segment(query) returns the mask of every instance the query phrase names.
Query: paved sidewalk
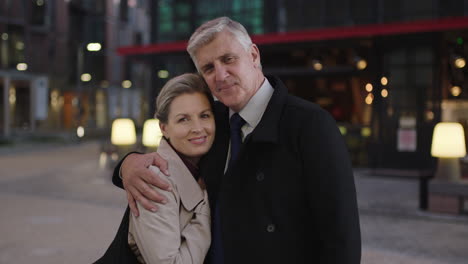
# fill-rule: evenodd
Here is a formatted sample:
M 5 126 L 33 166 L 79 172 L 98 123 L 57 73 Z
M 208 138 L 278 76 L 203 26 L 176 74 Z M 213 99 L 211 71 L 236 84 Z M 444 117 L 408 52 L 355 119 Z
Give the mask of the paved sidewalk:
M 363 258 L 362 263 L 397 264 L 440 264 L 444 263 L 457 264 L 466 264 L 468 259 L 468 215 L 458 216 L 437 214 L 419 210 L 418 205 L 418 182 L 414 180 L 389 178 L 363 175 L 357 170 L 355 175 L 360 215 L 363 246 Z
M 42 263 L 46 264 L 79 263 L 90 263 L 102 255 L 115 234 L 126 204 L 125 193 L 111 184 L 111 170 L 100 168 L 98 162 L 100 150 L 99 141 L 57 145 L 43 144 L 9 150 L 4 153 L 0 150 L 0 234 L 0 263 Z M 466 264 L 468 259 L 468 216 L 451 216 L 423 212 L 418 209 L 418 182 L 413 180 L 397 179 L 363 175 L 356 170 L 355 175 L 360 215 L 363 247 L 362 264 Z

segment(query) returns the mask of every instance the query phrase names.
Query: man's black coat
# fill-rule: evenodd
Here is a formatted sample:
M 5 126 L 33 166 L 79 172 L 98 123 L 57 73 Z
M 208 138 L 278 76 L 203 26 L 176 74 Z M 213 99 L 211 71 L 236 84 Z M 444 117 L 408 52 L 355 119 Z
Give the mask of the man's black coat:
M 216 125 L 216 136 L 214 145 L 209 152 L 201 161 L 200 166 L 208 190 L 212 209 L 219 203 L 225 264 L 236 263 L 320 263 L 355 264 L 360 263 L 361 253 L 360 229 L 354 180 L 348 152 L 334 120 L 327 112 L 314 104 L 287 94 L 287 89 L 276 77 L 267 77 L 274 88 L 274 92 L 260 123 L 244 141 L 236 164 L 224 174 L 229 142 L 228 108 L 218 102 L 215 107 Z M 117 166 L 113 178 L 117 185 L 121 186 Z

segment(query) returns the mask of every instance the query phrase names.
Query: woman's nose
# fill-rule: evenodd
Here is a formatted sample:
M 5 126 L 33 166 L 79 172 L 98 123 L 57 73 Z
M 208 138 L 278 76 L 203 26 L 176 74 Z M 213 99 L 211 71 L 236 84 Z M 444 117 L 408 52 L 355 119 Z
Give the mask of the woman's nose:
M 194 123 L 193 121 L 191 131 L 195 133 L 198 133 L 202 131 L 202 125 L 200 121 L 201 120 L 194 120 Z

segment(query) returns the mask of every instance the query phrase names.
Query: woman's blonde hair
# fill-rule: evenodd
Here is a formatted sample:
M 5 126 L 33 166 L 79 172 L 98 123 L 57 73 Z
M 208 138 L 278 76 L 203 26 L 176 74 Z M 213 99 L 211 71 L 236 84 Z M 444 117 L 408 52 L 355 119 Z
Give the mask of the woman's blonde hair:
M 204 94 L 210 102 L 210 106 L 213 107 L 214 101 L 210 91 L 207 85 L 202 77 L 199 74 L 187 73 L 175 77 L 171 79 L 164 85 L 156 99 L 156 107 L 155 118 L 159 119 L 160 123 L 167 123 L 168 119 L 170 106 L 173 100 L 177 97 L 183 94 L 187 94 L 198 93 Z

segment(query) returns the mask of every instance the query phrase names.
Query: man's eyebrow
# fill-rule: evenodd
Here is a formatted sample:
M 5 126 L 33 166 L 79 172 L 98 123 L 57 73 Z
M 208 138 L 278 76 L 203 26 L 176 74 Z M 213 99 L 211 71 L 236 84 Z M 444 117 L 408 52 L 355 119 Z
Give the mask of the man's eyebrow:
M 234 53 L 226 53 L 222 55 L 218 58 L 223 59 L 227 57 L 237 57 L 239 56 Z
M 201 66 L 201 69 L 204 70 L 205 70 L 213 65 L 214 64 L 210 62 L 208 63 L 207 63 Z

